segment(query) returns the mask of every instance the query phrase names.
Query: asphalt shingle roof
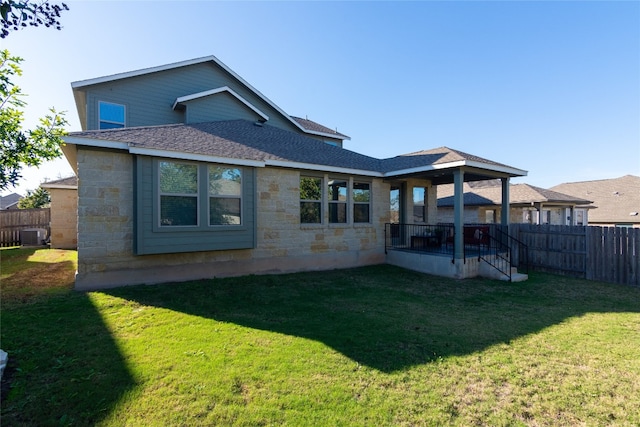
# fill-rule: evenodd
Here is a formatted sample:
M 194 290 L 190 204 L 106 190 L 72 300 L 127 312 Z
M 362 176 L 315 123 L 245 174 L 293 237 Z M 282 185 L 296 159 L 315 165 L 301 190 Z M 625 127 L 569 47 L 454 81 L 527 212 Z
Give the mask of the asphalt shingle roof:
M 334 130 L 308 119 L 304 119 L 293 116 L 289 116 L 294 120 L 301 125 L 304 129 L 312 131 L 335 135 L 336 138 L 345 139 L 349 138 L 349 137 Z
M 510 204 L 526 204 L 533 203 L 566 204 L 585 205 L 591 203 L 591 201 L 554 191 L 526 184 L 514 184 L 509 187 Z M 500 185 L 487 186 L 483 187 L 474 187 L 465 182 L 463 189 L 464 193 L 464 204 L 470 206 L 497 205 L 501 204 L 502 196 L 502 190 Z M 440 185 L 438 188 L 438 206 L 453 206 L 453 185 Z
M 245 120 L 230 120 L 191 124 L 178 124 L 76 132 L 68 134 L 70 138 L 82 138 L 107 141 L 127 144 L 131 147 L 139 148 L 243 160 L 292 162 L 382 173 L 461 161 L 473 161 L 483 164 L 489 168 L 494 166 L 509 167 L 505 165 L 445 147 L 422 151 L 386 159 L 378 159 L 328 144 L 313 138 L 266 124 L 260 124 Z
M 553 190 L 558 191 L 578 197 L 584 197 L 592 201 L 597 208 L 589 211 L 589 222 L 598 223 L 640 223 L 640 177 L 632 175 L 626 175 L 618 178 L 599 180 L 565 183 L 552 187 Z

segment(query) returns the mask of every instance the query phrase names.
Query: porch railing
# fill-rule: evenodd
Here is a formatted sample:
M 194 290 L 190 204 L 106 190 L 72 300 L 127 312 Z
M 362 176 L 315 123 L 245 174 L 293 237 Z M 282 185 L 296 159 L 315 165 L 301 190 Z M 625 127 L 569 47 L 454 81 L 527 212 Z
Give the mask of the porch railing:
M 389 249 L 400 250 L 408 250 L 451 255 L 453 258 L 453 238 L 455 231 L 453 224 L 436 224 L 438 225 L 415 224 L 387 223 L 385 226 L 385 254 Z
M 488 264 L 502 273 L 511 280 L 512 276 L 512 267 L 516 267 L 528 274 L 528 249 L 526 245 L 508 234 L 508 229 L 498 224 L 465 224 L 463 228 L 462 249 L 463 259 L 470 257 L 476 257 L 484 259 Z M 455 255 L 455 226 L 450 223 L 442 223 L 434 225 L 418 224 L 386 223 L 385 228 L 385 254 L 390 250 L 401 250 L 425 252 L 450 256 L 453 263 Z

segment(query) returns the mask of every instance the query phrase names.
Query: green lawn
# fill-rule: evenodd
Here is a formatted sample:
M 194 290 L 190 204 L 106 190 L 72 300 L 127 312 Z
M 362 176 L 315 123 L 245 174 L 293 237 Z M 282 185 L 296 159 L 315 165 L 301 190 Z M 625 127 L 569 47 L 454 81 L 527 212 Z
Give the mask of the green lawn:
M 273 276 L 255 276 L 153 286 L 140 286 L 88 293 L 73 292 L 69 285 L 51 284 L 56 292 L 18 294 L 6 272 L 13 262 L 2 250 L 2 348 L 10 354 L 2 398 L 2 425 L 89 425 L 122 426 L 261 425 L 348 426 L 485 425 L 640 425 L 640 289 L 534 273 L 529 281 L 515 284 L 481 279 L 458 281 L 411 272 L 390 266 Z M 43 261 L 27 264 L 31 268 L 51 267 L 56 264 Z

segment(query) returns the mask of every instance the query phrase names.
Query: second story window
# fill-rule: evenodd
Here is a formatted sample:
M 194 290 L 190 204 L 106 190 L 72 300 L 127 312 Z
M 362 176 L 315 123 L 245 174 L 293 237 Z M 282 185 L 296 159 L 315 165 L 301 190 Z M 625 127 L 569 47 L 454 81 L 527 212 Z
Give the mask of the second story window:
M 125 127 L 125 106 L 123 105 L 100 101 L 99 104 L 99 129 L 113 129 Z

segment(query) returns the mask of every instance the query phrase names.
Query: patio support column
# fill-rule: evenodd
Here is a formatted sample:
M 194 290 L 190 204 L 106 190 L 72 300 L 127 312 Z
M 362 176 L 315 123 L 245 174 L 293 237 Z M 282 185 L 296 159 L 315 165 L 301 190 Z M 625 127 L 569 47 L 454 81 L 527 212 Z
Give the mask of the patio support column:
M 464 242 L 463 238 L 464 230 L 464 201 L 463 196 L 464 192 L 463 188 L 464 178 L 464 172 L 461 168 L 454 171 L 454 227 L 455 231 L 454 240 L 454 259 L 464 259 L 464 248 L 463 246 Z
M 510 187 L 510 178 L 501 178 L 502 190 L 501 220 L 501 224 L 504 231 L 508 233 L 508 227 L 510 223 L 510 195 L 509 191 Z

